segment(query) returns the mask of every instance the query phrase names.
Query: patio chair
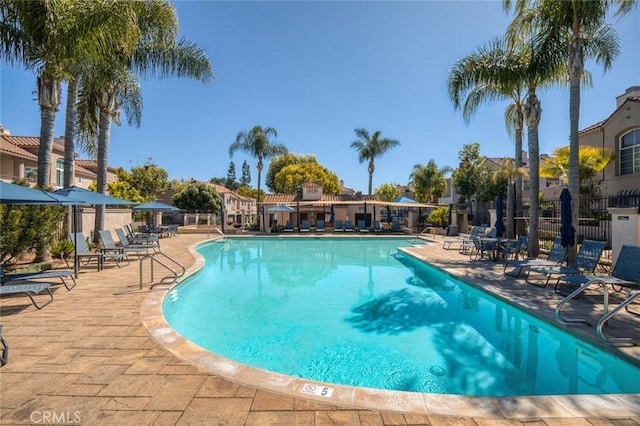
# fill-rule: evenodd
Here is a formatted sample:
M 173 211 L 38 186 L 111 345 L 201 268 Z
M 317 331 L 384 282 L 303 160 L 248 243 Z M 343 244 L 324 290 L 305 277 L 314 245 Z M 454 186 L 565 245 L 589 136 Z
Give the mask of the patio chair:
M 4 273 L 4 269 L 0 265 L 0 284 L 11 282 L 26 280 L 34 280 L 43 279 L 60 278 L 61 282 L 65 287 L 69 291 L 77 285 L 76 281 L 73 275 L 73 271 L 69 269 L 59 270 L 54 270 L 38 272 L 7 274 Z M 67 284 L 67 279 L 71 279 L 72 285 Z
M 0 355 L 0 365 L 5 365 L 8 361 L 9 347 L 8 345 L 2 336 L 2 324 L 0 324 L 0 343 L 2 346 L 2 352 Z
M 141 243 L 137 244 L 130 241 L 127 237 L 122 228 L 118 228 L 115 230 L 118 237 L 121 246 L 125 248 L 140 248 L 153 250 L 155 252 L 160 251 L 160 247 L 159 242 L 154 242 L 150 241 L 147 243 Z
M 309 220 L 302 220 L 299 232 L 304 233 L 308 233 L 310 230 L 310 225 L 308 221 Z
M 133 230 L 132 224 L 125 224 L 124 227 L 125 234 L 127 238 L 131 243 L 136 244 L 154 243 L 158 241 L 158 237 L 154 235 L 150 235 L 136 234 Z
M 335 220 L 334 225 L 334 232 L 344 232 L 343 224 L 342 220 Z
M 325 221 L 323 220 L 317 220 L 316 223 L 316 232 L 321 233 L 323 233 L 325 230 Z
M 77 233 L 70 233 L 69 237 L 75 248 L 75 257 L 74 261 L 78 262 L 78 271 L 83 260 L 86 260 L 87 264 L 94 259 L 97 261 L 97 269 L 102 271 L 105 260 L 114 260 L 117 266 L 120 267 L 120 261 L 128 261 L 127 255 L 120 253 L 107 253 L 91 252 L 84 235 L 81 231 Z
M 366 228 L 365 221 L 366 220 L 358 220 L 357 223 L 357 231 L 363 233 L 367 233 L 370 231 Z
M 53 301 L 53 294 L 50 289 L 52 285 L 50 283 L 22 280 L 20 284 L 0 285 L 0 296 L 22 294 L 28 296 L 34 306 L 39 310 Z M 45 291 L 48 293 L 50 299 L 44 303 L 39 305 L 34 298 L 34 296 Z
M 345 221 L 344 232 L 352 232 L 354 231 L 353 224 L 351 220 L 347 220 Z
M 118 246 L 113 239 L 110 230 L 101 230 L 98 231 L 101 242 L 101 246 L 100 251 L 103 253 L 122 253 L 126 254 L 133 253 L 140 259 L 143 254 L 148 254 L 151 248 L 149 244 L 146 244 L 147 247 L 128 247 Z
M 376 233 L 382 233 L 383 230 L 382 229 L 379 221 L 373 221 L 372 228 L 373 232 Z
M 494 248 L 494 244 L 492 243 L 482 242 L 478 236 L 471 236 L 471 241 L 473 245 L 470 250 L 469 255 L 471 260 L 477 260 L 484 257 L 486 252 L 490 255 L 487 257 L 491 258 Z
M 561 266 L 563 262 L 565 262 L 567 255 L 567 249 L 561 245 L 561 239 L 558 235 L 554 240 L 550 251 L 546 259 L 531 259 L 506 261 L 502 272 L 506 275 L 511 275 L 515 277 L 519 277 L 523 270 L 532 267 L 554 267 Z M 507 272 L 507 268 L 513 268 L 510 274 Z M 514 270 L 518 273 L 513 274 Z
M 605 242 L 588 240 L 584 240 L 580 247 L 573 265 L 568 266 L 540 267 L 531 267 L 527 272 L 526 281 L 530 284 L 542 287 L 546 287 L 549 283 L 552 276 L 587 275 L 593 275 L 598 264 L 599 259 L 605 246 Z M 530 281 L 530 274 L 533 272 L 546 276 L 546 280 L 542 283 Z M 554 291 L 557 292 L 561 280 L 557 279 Z
M 603 289 L 603 315 L 598 321 L 596 328 L 599 336 L 609 343 L 629 343 L 640 344 L 640 341 L 625 337 L 610 337 L 604 333 L 604 327 L 608 321 L 619 313 L 623 309 L 635 315 L 640 315 L 629 310 L 629 304 L 635 300 L 640 294 L 640 251 L 640 246 L 623 245 L 610 275 L 579 276 L 584 282 L 575 290 L 559 302 L 556 308 L 556 317 L 558 321 L 568 324 L 583 323 L 590 325 L 589 320 L 582 318 L 567 319 L 561 315 L 561 308 L 571 300 L 577 298 L 589 288 L 595 285 L 600 285 Z M 615 287 L 631 289 L 630 294 L 612 311 L 608 310 L 609 295 L 608 290 L 608 285 Z
M 294 230 L 293 224 L 291 220 L 288 220 L 286 223 L 284 229 L 283 227 L 284 232 L 293 232 Z
M 395 220 L 392 223 L 392 232 L 396 233 L 400 233 L 404 234 L 405 233 L 403 229 L 400 226 L 399 222 Z

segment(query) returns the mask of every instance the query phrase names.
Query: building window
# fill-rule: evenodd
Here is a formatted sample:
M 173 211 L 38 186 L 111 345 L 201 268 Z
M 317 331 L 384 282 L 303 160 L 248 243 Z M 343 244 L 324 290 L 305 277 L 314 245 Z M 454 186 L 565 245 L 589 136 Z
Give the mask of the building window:
M 64 176 L 64 160 L 59 158 L 56 162 L 56 184 L 59 188 L 63 186 Z
M 620 175 L 640 173 L 640 129 L 636 129 L 622 136 L 620 140 Z

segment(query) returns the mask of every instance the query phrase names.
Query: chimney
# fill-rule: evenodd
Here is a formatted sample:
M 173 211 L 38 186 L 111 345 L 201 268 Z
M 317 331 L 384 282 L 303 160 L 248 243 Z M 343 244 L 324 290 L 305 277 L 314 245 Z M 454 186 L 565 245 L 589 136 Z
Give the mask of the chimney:
M 640 86 L 633 86 L 626 89 L 625 93 L 616 97 L 616 108 L 620 107 L 628 98 L 633 97 L 640 97 Z

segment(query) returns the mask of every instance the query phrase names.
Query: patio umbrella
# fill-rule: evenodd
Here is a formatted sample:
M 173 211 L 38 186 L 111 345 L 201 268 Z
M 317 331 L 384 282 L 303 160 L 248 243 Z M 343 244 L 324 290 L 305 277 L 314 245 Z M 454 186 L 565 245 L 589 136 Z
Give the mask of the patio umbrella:
M 505 226 L 503 222 L 503 214 L 504 204 L 503 199 L 501 194 L 499 194 L 496 201 L 496 222 L 495 224 L 496 234 L 498 238 L 502 237 L 505 231 Z
M 59 195 L 63 195 L 73 200 L 80 201 L 87 205 L 134 205 L 138 203 L 121 199 L 104 194 L 73 186 L 68 188 L 64 188 L 56 191 L 54 193 Z M 77 237 L 76 226 L 76 210 L 74 204 L 73 209 L 73 233 L 75 239 Z M 77 251 L 74 251 L 74 272 L 76 279 L 78 275 L 77 262 L 78 262 Z M 74 241 L 74 247 L 77 247 L 77 241 Z
M 391 215 L 392 217 L 391 209 L 390 205 L 387 205 L 386 209 L 387 223 L 391 223 Z
M 330 213 L 330 222 L 333 223 L 335 222 L 335 217 L 334 206 L 332 203 Z
M 575 229 L 572 225 L 571 195 L 568 189 L 564 188 L 561 193 L 560 197 L 561 203 L 561 225 L 560 229 L 561 243 L 563 247 L 573 246 L 575 243 Z
M 73 186 L 72 187 L 61 189 L 54 192 L 56 194 L 65 196 L 73 200 L 80 201 L 88 205 L 134 205 L 138 203 L 127 200 L 121 199 L 104 194 Z
M 280 204 L 275 206 L 274 206 L 267 209 L 268 212 L 288 212 L 290 213 L 296 210 L 286 205 Z M 282 219 L 281 224 L 283 221 L 283 217 L 280 219 Z
M 73 200 L 58 194 L 28 187 L 8 183 L 0 181 L 0 204 L 42 205 L 42 204 L 65 205 L 79 204 L 81 202 Z
M 133 207 L 132 209 L 136 211 L 179 211 L 180 209 L 174 206 L 169 205 L 158 201 L 154 201 L 142 204 Z

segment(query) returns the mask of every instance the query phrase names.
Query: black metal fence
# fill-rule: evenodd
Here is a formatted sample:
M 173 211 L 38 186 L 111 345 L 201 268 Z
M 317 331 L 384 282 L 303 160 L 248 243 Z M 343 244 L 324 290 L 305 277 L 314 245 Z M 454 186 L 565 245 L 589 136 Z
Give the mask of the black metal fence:
M 574 225 L 578 242 L 587 239 L 607 242 L 607 248 L 611 248 L 611 215 L 608 211 L 609 208 L 622 207 L 640 207 L 640 191 L 622 191 L 615 195 L 600 197 L 585 198 L 580 200 L 580 213 L 578 226 Z M 540 241 L 546 240 L 551 241 L 556 236 L 560 234 L 561 216 L 560 199 L 542 201 L 540 207 L 539 230 Z M 529 214 L 528 208 L 526 205 L 522 215 L 518 220 L 523 220 L 525 233 L 528 228 Z M 503 216 L 506 220 L 506 210 Z M 482 211 L 487 209 L 478 209 Z

